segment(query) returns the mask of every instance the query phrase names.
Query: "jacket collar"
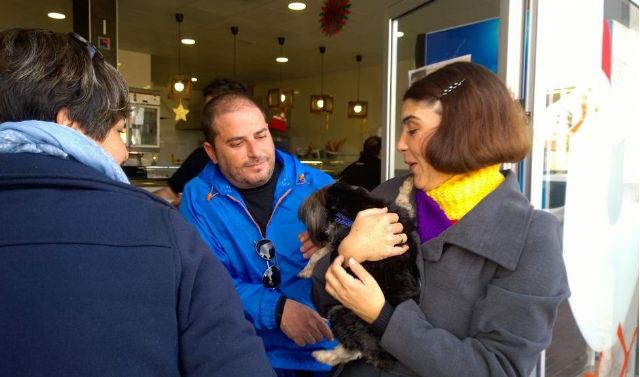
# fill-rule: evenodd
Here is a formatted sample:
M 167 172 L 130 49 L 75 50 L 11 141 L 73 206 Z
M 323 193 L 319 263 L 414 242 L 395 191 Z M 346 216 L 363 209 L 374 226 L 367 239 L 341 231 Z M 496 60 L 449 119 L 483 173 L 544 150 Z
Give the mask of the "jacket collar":
M 445 243 L 455 245 L 488 259 L 510 270 L 515 269 L 524 246 L 525 236 L 533 212 L 531 206 L 524 196 L 520 193 L 516 176 L 511 172 L 506 172 L 506 180 L 486 197 L 474 208 L 456 223 L 437 237 L 423 244 L 422 249 L 423 259 L 436 262 L 441 258 Z
M 275 149 L 275 159 L 283 166 L 279 176 L 274 194 L 275 197 L 279 197 L 285 193 L 288 189 L 295 185 L 300 185 L 307 184 L 307 178 L 303 169 L 303 165 L 291 154 Z M 212 188 L 211 194 L 220 194 L 232 196 L 236 198 L 240 198 L 238 191 L 227 179 L 218 168 L 216 164 L 214 164 L 210 161 L 201 172 L 199 176 L 206 184 Z
M 10 189 L 27 185 L 35 187 L 51 187 L 119 192 L 119 194 L 134 195 L 140 198 L 149 199 L 158 203 L 171 207 L 169 203 L 155 195 L 130 184 L 119 182 L 109 178 L 97 170 L 74 160 L 68 160 L 41 154 L 26 153 L 8 154 L 0 154 L 0 191 L 6 188 Z

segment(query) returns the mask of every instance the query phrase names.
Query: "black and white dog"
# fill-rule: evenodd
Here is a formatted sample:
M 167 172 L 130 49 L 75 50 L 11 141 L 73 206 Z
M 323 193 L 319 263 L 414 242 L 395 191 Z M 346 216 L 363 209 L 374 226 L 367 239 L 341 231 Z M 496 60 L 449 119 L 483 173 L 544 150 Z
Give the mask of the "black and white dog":
M 315 263 L 326 254 L 331 253 L 331 260 L 335 259 L 339 243 L 348 235 L 352 223 L 358 213 L 363 209 L 388 207 L 389 211 L 397 213 L 403 226 L 403 232 L 409 235 L 414 227 L 411 210 L 407 208 L 408 198 L 402 198 L 402 194 L 408 196 L 408 192 L 403 193 L 403 189 L 395 203 L 390 203 L 374 197 L 365 189 L 339 181 L 318 191 L 306 199 L 299 209 L 298 216 L 305 225 L 313 243 L 325 246 L 313 255 L 308 265 L 298 276 L 310 277 Z M 380 338 L 372 330 L 369 325 L 344 306 L 338 304 L 329 310 L 328 316 L 334 336 L 340 344 L 334 350 L 316 351 L 312 354 L 320 362 L 331 365 L 335 365 L 357 359 L 361 359 L 379 368 L 388 367 L 396 359 L 380 347 L 379 342 Z M 379 261 L 363 263 L 363 267 L 372 275 L 380 286 L 387 302 L 394 306 L 409 299 L 418 299 L 419 291 L 419 277 L 416 262 L 417 246 L 408 241 L 409 250 L 401 255 L 387 258 Z M 407 186 L 404 191 L 410 191 L 410 185 Z

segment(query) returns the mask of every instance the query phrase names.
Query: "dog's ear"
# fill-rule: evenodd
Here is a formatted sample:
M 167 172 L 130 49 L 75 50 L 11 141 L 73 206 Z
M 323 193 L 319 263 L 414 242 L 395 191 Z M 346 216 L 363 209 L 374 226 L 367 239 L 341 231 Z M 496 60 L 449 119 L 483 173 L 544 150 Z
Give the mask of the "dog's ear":
M 328 240 L 327 236 L 324 229 L 327 224 L 327 219 L 328 213 L 325 207 L 326 193 L 326 188 L 323 188 L 308 197 L 298 209 L 298 218 L 305 224 L 311 240 L 315 245 L 320 246 L 324 245 Z

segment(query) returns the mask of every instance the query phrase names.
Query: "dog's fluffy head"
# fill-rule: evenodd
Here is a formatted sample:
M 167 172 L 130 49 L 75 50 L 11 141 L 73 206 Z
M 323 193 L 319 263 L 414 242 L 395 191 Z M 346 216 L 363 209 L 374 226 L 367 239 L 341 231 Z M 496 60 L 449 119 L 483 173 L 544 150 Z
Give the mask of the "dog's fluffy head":
M 331 185 L 327 186 L 308 197 L 300 207 L 298 213 L 300 220 L 305 224 L 311 240 L 315 245 L 324 245 L 335 240 L 341 234 L 340 230 L 348 231 L 349 227 L 340 218 L 355 220 L 356 215 L 362 210 L 370 208 L 381 208 L 387 206 L 386 201 L 373 197 L 366 189 L 339 181 Z

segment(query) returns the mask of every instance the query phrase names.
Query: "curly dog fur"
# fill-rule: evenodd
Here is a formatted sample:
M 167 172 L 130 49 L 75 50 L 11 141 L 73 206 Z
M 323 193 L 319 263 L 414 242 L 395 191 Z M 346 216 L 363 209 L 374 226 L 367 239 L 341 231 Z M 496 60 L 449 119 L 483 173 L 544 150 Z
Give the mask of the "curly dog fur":
M 410 202 L 405 198 L 398 198 L 395 203 L 389 203 L 381 199 L 373 197 L 366 189 L 341 182 L 337 182 L 318 191 L 309 197 L 299 209 L 299 218 L 305 224 L 313 244 L 325 246 L 311 258 L 310 263 L 299 275 L 309 277 L 315 262 L 327 253 L 331 254 L 331 261 L 337 256 L 337 247 L 350 231 L 350 223 L 363 209 L 388 207 L 390 212 L 398 213 L 405 233 L 410 234 L 414 227 L 411 210 L 402 204 Z M 341 343 L 336 349 L 328 351 L 315 351 L 314 356 L 318 361 L 332 365 L 342 363 L 359 358 L 379 368 L 386 368 L 396 359 L 379 346 L 380 337 L 374 333 L 369 325 L 344 306 L 337 305 L 329 310 L 328 316 L 334 336 Z M 417 300 L 419 292 L 418 273 L 416 262 L 417 248 L 409 239 L 409 251 L 401 255 L 387 258 L 379 261 L 363 263 L 364 268 L 372 275 L 380 286 L 387 300 L 393 307 L 409 299 Z

